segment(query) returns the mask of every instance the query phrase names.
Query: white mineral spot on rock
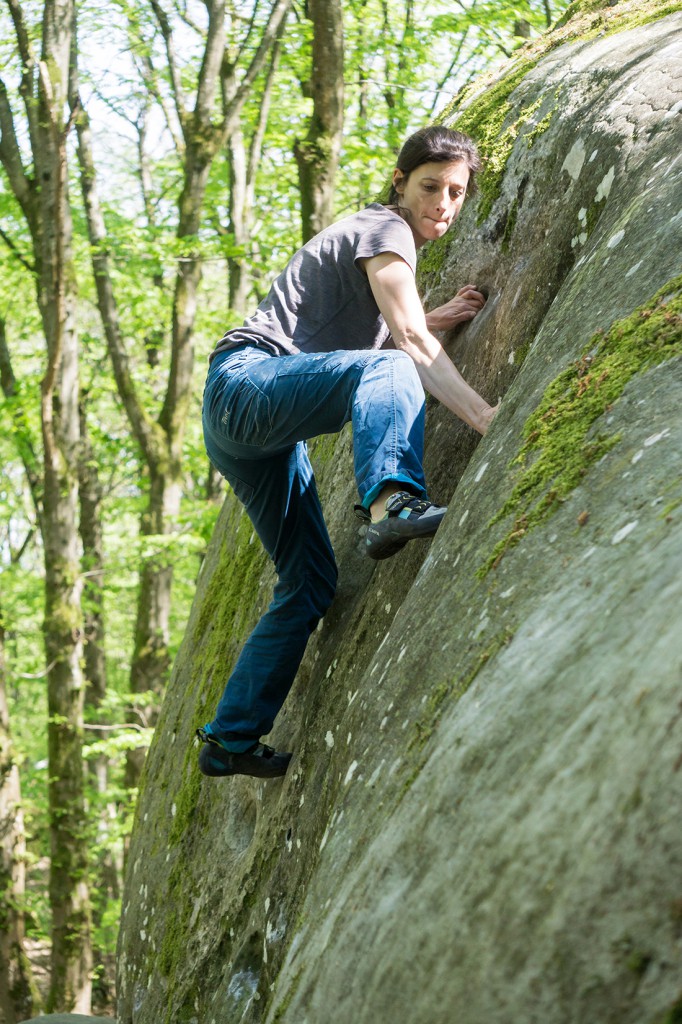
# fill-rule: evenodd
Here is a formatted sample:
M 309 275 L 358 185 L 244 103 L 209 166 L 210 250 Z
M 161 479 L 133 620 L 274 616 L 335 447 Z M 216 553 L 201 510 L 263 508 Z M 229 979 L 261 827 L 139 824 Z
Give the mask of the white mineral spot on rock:
M 344 785 L 348 785 L 351 781 L 357 769 L 358 765 L 358 761 L 353 761 L 349 767 L 344 780 Z
M 175 803 L 173 803 L 171 809 L 172 818 L 173 817 L 175 817 L 177 812 L 177 808 Z
M 663 116 L 663 121 L 671 118 L 678 114 L 682 109 L 682 100 L 675 103 Z
M 609 170 L 600 183 L 595 196 L 595 201 L 599 202 L 609 196 L 615 175 L 615 166 L 611 166 Z
M 347 745 L 350 745 L 352 738 L 352 734 L 350 731 L 347 736 Z
M 587 212 L 586 208 L 581 208 L 578 212 L 578 218 L 581 223 L 585 226 L 587 221 Z
M 502 592 L 500 596 L 502 599 L 506 599 L 511 596 L 515 588 L 515 585 L 512 585 L 512 586 L 503 592 Z
M 665 428 L 664 430 L 659 433 L 651 435 L 645 439 L 643 443 L 644 447 L 649 447 L 661 440 L 670 436 L 670 432 L 669 428 Z
M 590 156 L 588 162 L 592 163 L 597 156 L 598 154 L 598 149 L 595 149 Z
M 585 160 L 586 152 L 582 139 L 578 138 L 572 146 L 563 163 L 561 170 L 566 170 L 575 182 L 580 175 Z
M 384 609 L 386 614 L 389 614 L 391 610 L 391 606 L 390 602 L 385 604 Z
M 638 519 L 627 524 L 615 533 L 611 541 L 612 545 L 616 545 L 623 541 L 638 525 Z
M 630 277 L 638 271 L 642 265 L 643 261 L 639 261 L 634 265 L 626 272 L 625 277 L 626 278 Z
M 487 627 L 489 623 L 489 619 L 487 615 L 484 615 L 474 631 L 473 632 L 473 639 L 477 639 L 483 633 Z
M 512 308 L 513 308 L 517 305 L 521 292 L 521 286 L 519 286 L 515 294 L 514 298 L 512 302 Z
M 146 822 L 148 819 L 148 813 L 145 813 L 144 815 L 144 819 L 142 819 Z
M 176 739 L 176 735 L 177 734 L 173 733 L 171 735 L 171 745 L 173 745 L 175 743 Z
M 643 449 L 640 449 L 632 456 L 631 463 L 636 464 L 642 457 L 644 453 Z
M 367 781 L 366 786 L 371 787 L 375 784 L 379 777 L 382 768 L 385 762 L 383 758 Z
M 584 245 L 587 240 L 588 236 L 586 232 L 581 232 L 578 236 L 578 242 L 582 245 Z
M 391 701 L 387 708 L 387 712 L 389 712 L 393 709 L 394 705 L 394 703 L 395 702 Z M 390 664 L 390 659 L 389 662 L 388 664 Z
M 664 177 L 667 178 L 670 173 L 673 169 L 680 158 L 678 157 L 677 156 L 670 166 L 665 169 L 664 173 Z M 670 206 L 670 202 L 668 205 Z
M 297 838 L 296 841 L 296 845 L 298 850 L 300 850 L 302 846 L 302 844 L 300 838 Z
M 509 365 L 513 365 L 515 356 L 515 352 L 512 348 L 509 355 L 507 361 Z
M 384 729 L 387 723 L 389 717 L 385 716 L 384 717 L 379 725 L 379 729 L 382 730 Z
M 461 517 L 460 516 L 459 525 L 460 527 L 464 524 L 469 514 L 469 510 L 465 510 Z
M 558 534 L 554 533 L 548 538 L 548 542 L 551 544 L 555 543 L 558 538 Z
M 409 724 L 410 720 L 409 718 L 404 720 L 401 726 L 401 730 L 405 730 Z
M 253 544 L 255 537 L 255 532 L 252 532 L 249 541 L 249 545 Z
M 359 690 L 357 690 L 353 693 L 350 692 L 352 691 L 348 691 L 348 701 L 349 707 L 353 703 L 357 696 L 359 692 Z
M 334 745 L 334 737 L 331 731 L 332 730 L 328 730 L 325 736 L 325 742 L 327 746 L 331 749 Z M 302 799 L 301 802 L 302 804 Z
M 269 896 L 265 898 L 264 906 L 266 914 L 270 911 L 269 910 L 271 904 L 271 900 Z
M 622 240 L 626 231 L 622 230 L 617 232 L 608 240 L 607 244 L 607 248 L 611 249 L 616 247 Z
M 402 647 L 397 660 L 398 664 L 403 658 L 407 649 L 406 645 Z
M 484 462 L 479 469 L 474 479 L 477 483 L 481 480 L 487 469 L 489 464 L 488 462 Z
M 327 670 L 326 675 L 326 679 L 330 678 L 332 671 L 332 666 L 330 665 Z

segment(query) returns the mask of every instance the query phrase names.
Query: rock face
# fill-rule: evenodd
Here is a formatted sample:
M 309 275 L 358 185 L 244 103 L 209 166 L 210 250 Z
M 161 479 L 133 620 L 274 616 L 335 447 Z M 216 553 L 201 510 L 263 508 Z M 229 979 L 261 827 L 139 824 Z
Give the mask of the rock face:
M 362 559 L 359 527 L 348 513 L 354 498 L 348 434 L 319 442 L 313 453 L 342 574 L 338 598 L 313 640 L 272 742 L 296 751 L 289 776 L 280 782 L 205 780 L 197 772 L 192 730 L 211 717 L 235 653 L 266 602 L 273 577 L 236 502 L 227 500 L 201 576 L 193 610 L 146 768 L 129 860 L 119 956 L 120 1024 L 373 1024 L 397 1021 L 412 1024 L 672 1024 L 682 1016 L 682 698 L 682 394 L 681 13 L 620 3 L 558 29 L 544 55 L 527 51 L 500 77 L 447 116 L 480 139 L 490 161 L 481 192 L 443 244 L 424 254 L 421 274 L 428 308 L 471 280 L 489 291 L 485 312 L 447 345 L 468 379 L 490 399 L 504 395 L 501 412 L 483 441 L 431 402 L 426 467 L 432 496 L 451 507 L 437 538 L 375 566 Z

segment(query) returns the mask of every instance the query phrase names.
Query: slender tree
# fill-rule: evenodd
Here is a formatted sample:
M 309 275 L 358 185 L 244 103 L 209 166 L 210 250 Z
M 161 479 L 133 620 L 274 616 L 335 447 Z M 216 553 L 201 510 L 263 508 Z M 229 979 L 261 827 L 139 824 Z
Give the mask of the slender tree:
M 307 0 L 307 12 L 313 24 L 312 62 L 310 80 L 304 84 L 304 92 L 313 98 L 313 110 L 305 140 L 296 142 L 294 150 L 298 167 L 301 198 L 302 236 L 305 242 L 334 220 L 334 190 L 343 132 L 344 83 L 343 0 Z
M 41 54 L 36 58 L 26 17 L 18 0 L 7 0 L 21 63 L 20 92 L 33 167 L 26 169 L 17 137 L 13 110 L 4 81 L 0 81 L 0 158 L 7 179 L 29 227 L 32 242 L 34 275 L 47 356 L 41 391 L 43 542 L 45 565 L 45 614 L 44 629 L 48 687 L 48 732 L 50 847 L 50 900 L 52 912 L 52 969 L 49 1007 L 89 1011 L 91 988 L 90 912 L 86 879 L 88 845 L 85 830 L 82 748 L 83 706 L 81 586 L 78 523 L 78 340 L 75 323 L 75 288 L 71 249 L 71 215 L 68 201 L 66 139 L 72 124 L 64 118 L 74 12 L 72 0 L 46 0 L 42 13 Z
M 10 732 L 9 714 L 6 691 L 5 631 L 2 610 L 0 606 L 0 1018 L 7 1024 L 13 1024 L 30 1016 L 38 1009 L 38 998 L 24 944 L 25 934 L 25 920 L 23 906 L 25 883 L 25 839 L 18 767 L 15 761 Z

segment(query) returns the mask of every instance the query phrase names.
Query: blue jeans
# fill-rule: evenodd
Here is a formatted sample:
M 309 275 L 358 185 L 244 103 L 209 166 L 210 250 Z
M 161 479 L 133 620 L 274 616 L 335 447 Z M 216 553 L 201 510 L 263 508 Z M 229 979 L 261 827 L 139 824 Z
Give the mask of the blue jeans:
M 335 433 L 352 420 L 355 476 L 362 503 L 367 509 L 387 481 L 400 481 L 416 496 L 426 497 L 423 469 L 424 392 L 412 359 L 400 351 L 338 351 L 277 357 L 251 345 L 216 355 L 211 365 L 204 392 L 203 421 L 206 448 L 211 462 L 229 482 L 274 563 L 278 575 L 273 600 L 244 645 L 210 726 L 232 751 L 241 752 L 269 732 L 293 682 L 310 635 L 334 598 L 337 570 L 304 441 L 321 434 Z

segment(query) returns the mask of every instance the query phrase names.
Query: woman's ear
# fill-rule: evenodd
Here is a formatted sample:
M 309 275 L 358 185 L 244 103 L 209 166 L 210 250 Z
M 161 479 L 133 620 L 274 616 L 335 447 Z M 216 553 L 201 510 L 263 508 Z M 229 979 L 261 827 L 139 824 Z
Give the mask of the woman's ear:
M 396 168 L 393 173 L 392 184 L 396 191 L 400 194 L 402 194 L 404 190 L 404 174 L 400 169 Z

